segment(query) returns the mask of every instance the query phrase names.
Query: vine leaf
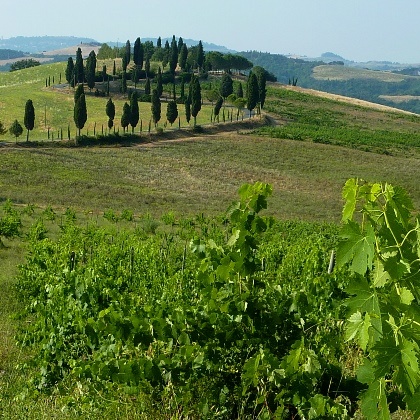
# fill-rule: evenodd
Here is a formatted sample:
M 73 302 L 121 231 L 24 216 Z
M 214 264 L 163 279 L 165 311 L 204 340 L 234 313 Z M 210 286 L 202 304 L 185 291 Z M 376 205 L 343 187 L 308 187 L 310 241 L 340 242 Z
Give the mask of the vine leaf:
M 351 268 L 354 272 L 364 275 L 369 268 L 371 271 L 373 262 L 374 252 L 375 234 L 372 226 L 368 224 L 365 232 L 362 232 L 358 224 L 355 222 L 349 220 L 343 228 L 341 234 L 342 241 L 340 243 L 337 250 L 337 265 L 342 266 L 347 263 L 351 262 Z
M 353 279 L 345 291 L 350 295 L 354 295 L 347 300 L 346 305 L 348 308 L 351 315 L 348 321 L 347 329 L 350 329 L 347 333 L 348 340 L 352 334 L 351 330 L 350 323 L 353 323 L 353 329 L 356 329 L 354 336 L 358 340 L 360 345 L 365 342 L 366 338 L 371 337 L 374 343 L 382 337 L 382 325 L 380 305 L 376 290 L 374 288 L 370 288 L 366 279 L 358 277 Z M 358 311 L 361 314 L 365 313 L 369 314 L 369 318 L 365 317 L 363 320 L 363 324 L 357 324 L 357 316 L 355 315 Z M 366 336 L 366 329 L 369 329 L 368 322 L 372 326 L 372 330 L 369 330 L 369 336 Z M 362 323 L 362 315 L 360 315 L 360 320 Z
M 342 198 L 346 201 L 343 210 L 342 221 L 345 222 L 352 219 L 356 206 L 357 189 L 358 187 L 356 178 L 352 178 L 347 180 L 343 188 L 342 193 Z
M 357 339 L 358 343 L 364 352 L 365 351 L 369 342 L 369 331 L 372 326 L 371 321 L 370 315 L 367 313 L 363 316 L 360 311 L 356 311 L 358 312 L 353 313 L 348 320 L 345 336 L 346 340 L 349 341 L 353 339 Z
M 389 409 L 387 403 L 387 399 L 385 391 L 385 378 L 380 379 L 376 380 L 370 384 L 368 389 L 362 394 L 360 406 L 363 414 L 367 419 L 390 420 L 391 418 Z
M 377 368 L 375 372 L 375 377 L 385 377 L 389 372 L 391 368 L 395 369 L 395 381 L 401 386 L 404 393 L 414 394 L 420 382 L 419 370 L 417 354 L 418 352 L 418 346 L 413 342 L 408 340 L 401 335 L 397 344 L 393 335 L 389 335 L 379 343 L 375 345 L 374 349 L 376 354 Z

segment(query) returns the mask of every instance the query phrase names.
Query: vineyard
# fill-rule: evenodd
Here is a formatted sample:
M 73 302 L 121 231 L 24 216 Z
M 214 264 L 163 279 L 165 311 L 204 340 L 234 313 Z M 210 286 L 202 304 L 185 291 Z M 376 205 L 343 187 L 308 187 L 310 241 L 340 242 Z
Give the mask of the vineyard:
M 32 355 L 20 366 L 29 376 L 25 397 L 54 393 L 61 395 L 63 415 L 73 418 L 97 414 L 124 401 L 127 413 L 141 413 L 149 418 L 330 418 L 345 419 L 361 413 L 369 419 L 388 419 L 393 411 L 408 408 L 417 413 L 420 408 L 416 402 L 420 380 L 418 366 L 419 294 L 416 282 L 419 272 L 419 222 L 412 219 L 410 199 L 402 189 L 386 184 L 371 184 L 350 178 L 343 189 L 344 206 L 342 229 L 335 225 L 281 222 L 261 214 L 273 189 L 266 183 L 244 184 L 239 190 L 239 199 L 221 217 L 178 220 L 168 213 L 160 230 L 144 219 L 138 224 L 130 212 L 103 214 L 110 224 L 101 226 L 97 223 L 79 224 L 75 213 L 68 209 L 60 218 L 49 208 L 32 225 L 27 234 L 28 249 L 25 263 L 20 266 L 15 291 L 22 304 L 17 339 L 21 346 L 30 346 Z M 8 204 L 3 208 L 2 231 L 7 238 L 20 230 L 19 213 Z M 3 400 L 2 416 L 12 419 L 13 401 Z M 337 251 L 336 268 L 330 261 L 331 251 Z
M 253 117 L 251 125 L 204 124 L 200 133 L 188 131 L 181 137 L 160 135 L 126 144 L 93 142 L 71 147 L 54 140 L 28 144 L 5 142 L 0 151 L 0 283 L 0 418 L 47 418 L 74 419 L 120 418 L 169 419 L 316 419 L 418 419 L 420 300 L 417 283 L 420 270 L 419 224 L 414 208 L 419 208 L 418 116 L 345 103 L 296 89 L 271 84 L 267 92 L 267 120 Z M 21 80 L 16 80 L 16 98 L 26 95 Z M 47 90 L 59 102 L 67 96 Z M 103 114 L 102 106 L 94 107 L 94 96 L 89 108 Z

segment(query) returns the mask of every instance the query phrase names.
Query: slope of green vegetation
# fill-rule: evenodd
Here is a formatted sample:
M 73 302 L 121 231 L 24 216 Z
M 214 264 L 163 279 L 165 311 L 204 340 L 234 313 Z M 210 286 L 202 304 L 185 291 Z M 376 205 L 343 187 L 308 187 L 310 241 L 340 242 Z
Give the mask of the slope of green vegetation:
M 348 238 L 357 244 L 357 237 L 367 244 L 340 255 L 341 267 L 327 273 L 331 250 L 338 248 L 338 224 L 342 214 L 341 190 L 346 180 L 354 177 L 403 185 L 419 209 L 420 198 L 417 132 L 420 126 L 419 116 L 379 110 L 316 96 L 302 90 L 270 85 L 265 106 L 273 125 L 262 129 L 251 125 L 265 120 L 253 116 L 250 125 L 212 125 L 186 136 L 153 137 L 153 141 L 103 147 L 71 147 L 56 141 L 42 144 L 8 143 L 0 149 L 0 201 L 10 198 L 24 225 L 20 238 L 1 238 L 5 248 L 0 248 L 0 284 L 4 285 L 0 317 L 0 414 L 5 418 L 215 418 L 297 418 L 344 418 L 385 408 L 384 395 L 393 407 L 413 407 L 405 374 L 395 372 L 387 365 L 375 371 L 375 351 L 385 358 L 384 348 L 375 349 L 376 309 L 355 310 L 347 324 L 343 300 L 352 294 L 364 268 L 370 268 L 372 233 L 367 222 L 356 228 L 350 213 L 357 196 L 363 198 L 366 191 L 358 189 L 345 211 Z M 400 312 L 416 310 L 411 296 L 418 292 L 404 278 L 416 251 L 414 230 L 398 245 L 402 252 L 397 271 L 377 278 L 384 284 L 395 282 L 402 291 L 402 300 L 368 283 L 363 291 L 378 294 L 381 305 L 397 298 Z M 396 187 L 395 207 L 384 213 L 400 233 L 415 227 L 408 221 L 409 201 Z M 45 89 L 41 82 L 47 73 L 36 75 L 36 68 L 23 71 L 19 80 L 4 79 L 5 90 L 17 88 L 24 108 L 24 76 L 30 92 L 30 76 L 36 81 L 33 93 Z M 417 331 L 404 332 L 404 346 L 392 351 L 407 351 L 416 361 L 418 351 L 411 342 Z M 368 185 L 371 197 L 378 193 L 378 203 L 369 203 L 366 212 L 383 201 L 385 195 L 378 184 Z M 59 101 L 66 97 L 72 109 L 73 96 L 48 89 L 44 92 Z M 368 405 L 360 407 L 358 391 L 369 390 Z M 383 242 L 393 236 L 377 225 L 375 233 Z M 383 244 L 379 260 L 396 258 Z M 365 366 L 369 375 L 362 380 L 356 374 L 358 366 Z M 105 117 L 104 98 L 87 98 L 103 102 L 97 112 Z M 386 306 L 397 324 L 405 321 Z M 240 201 L 226 211 L 240 189 Z M 0 213 L 0 221 L 7 213 L 8 203 Z M 379 383 L 387 391 L 375 392 Z M 409 377 L 418 382 L 417 370 Z M 347 183 L 347 200 L 353 196 Z M 385 199 L 395 196 L 388 188 Z M 386 327 L 390 318 L 380 320 Z
M 291 58 L 276 54 L 253 52 L 240 53 L 256 65 L 260 65 L 276 76 L 278 81 L 289 85 L 293 78 L 297 79 L 299 86 L 365 100 L 381 104 L 392 106 L 412 112 L 420 113 L 420 102 L 418 98 L 420 90 L 420 77 L 404 74 L 402 72 L 394 73 L 383 71 L 375 71 L 341 65 L 326 65 L 322 62 L 313 62 Z M 401 101 L 397 99 L 402 96 L 413 96 L 412 100 Z M 391 97 L 397 97 L 396 102 Z

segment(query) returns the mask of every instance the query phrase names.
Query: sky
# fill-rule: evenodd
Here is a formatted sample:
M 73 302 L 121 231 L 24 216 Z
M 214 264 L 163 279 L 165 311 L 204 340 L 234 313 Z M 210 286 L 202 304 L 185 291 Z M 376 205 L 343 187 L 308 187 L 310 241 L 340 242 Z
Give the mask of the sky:
M 293 54 L 317 58 L 324 52 L 332 52 L 346 59 L 361 62 L 374 60 L 407 63 L 420 63 L 420 1 L 416 0 L 215 0 L 202 1 L 172 0 L 126 0 L 119 2 L 112 0 L 74 0 L 66 3 L 49 0 L 32 0 L 27 6 L 16 0 L 1 0 L 3 6 L 0 29 L 0 37 L 7 38 L 18 36 L 75 36 L 92 38 L 100 42 L 118 41 L 124 43 L 128 40 L 134 42 L 137 37 L 180 37 L 218 44 L 237 51 L 253 50 L 281 54 Z

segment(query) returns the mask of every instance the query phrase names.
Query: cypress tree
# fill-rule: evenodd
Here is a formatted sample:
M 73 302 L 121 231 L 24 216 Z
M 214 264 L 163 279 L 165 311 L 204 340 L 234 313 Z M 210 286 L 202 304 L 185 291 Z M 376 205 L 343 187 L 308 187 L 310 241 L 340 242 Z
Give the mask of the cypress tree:
M 182 47 L 184 44 L 183 38 L 181 37 L 179 37 L 178 41 L 177 50 L 178 48 L 178 53 L 180 52 Z
M 151 104 L 151 108 L 152 116 L 155 126 L 156 126 L 159 121 L 161 117 L 161 107 L 160 96 L 157 90 L 158 89 L 154 89 L 152 93 Z
M 102 77 L 104 83 L 107 77 L 107 66 L 104 64 L 102 68 Z
M 67 63 L 65 74 L 67 82 L 71 85 L 74 86 L 73 83 L 74 77 L 73 79 L 74 71 L 74 62 L 72 57 L 69 57 Z
M 145 84 L 145 93 L 146 95 L 150 95 L 151 91 L 151 88 L 150 79 L 147 77 Z
M 143 66 L 144 56 L 144 51 L 143 46 L 139 37 L 135 41 L 134 45 L 133 54 L 133 60 L 136 66 L 138 66 L 140 70 L 141 70 Z
M 189 124 L 191 117 L 191 103 L 189 98 L 187 96 L 187 99 L 185 101 L 185 111 L 187 123 Z
M 214 116 L 217 117 L 219 116 L 220 110 L 223 104 L 223 99 L 220 95 L 216 102 L 214 109 Z
M 15 120 L 9 130 L 10 134 L 14 135 L 17 143 L 17 139 L 23 132 L 23 128 L 19 122 L 17 121 L 19 120 Z
M 85 95 L 83 92 L 78 98 L 75 104 L 74 111 L 74 120 L 75 124 L 78 129 L 78 135 L 80 138 L 80 134 L 81 130 L 84 126 L 87 120 L 87 111 L 86 104 Z
M 130 123 L 130 106 L 126 101 L 123 107 L 123 112 L 121 118 L 121 125 L 123 128 L 124 132 L 124 134 L 126 129 Z
M 170 52 L 169 57 L 169 63 L 170 71 L 172 75 L 175 75 L 175 72 L 178 61 L 178 49 L 177 44 L 175 40 L 175 37 L 173 37 L 171 44 Z
M 233 93 L 233 81 L 231 77 L 228 73 L 224 73 L 224 74 L 221 81 L 220 92 L 221 96 L 226 100 L 227 97 Z
M 114 59 L 113 64 L 113 70 L 112 73 L 114 77 L 116 74 L 116 63 Z
M 138 92 L 134 91 L 131 96 L 130 101 L 130 124 L 132 127 L 132 132 L 134 132 L 134 128 L 137 126 L 139 119 L 139 109 L 137 93 Z
M 144 63 L 144 67 L 146 75 L 147 78 L 150 72 L 150 59 L 147 55 Z
M 80 47 L 77 49 L 76 56 L 76 61 L 74 66 L 74 70 L 75 78 L 76 83 L 83 83 L 84 81 L 84 68 L 82 54 Z
M 29 139 L 29 131 L 33 130 L 35 122 L 35 112 L 32 100 L 28 99 L 25 106 L 24 123 L 25 127 L 27 130 L 27 142 Z
M 127 80 L 126 71 L 123 71 L 122 75 L 121 86 L 121 91 L 124 95 L 127 91 Z
M 174 100 L 172 101 L 170 101 L 167 105 L 167 111 L 166 116 L 168 121 L 171 125 L 172 127 L 173 122 L 177 119 L 178 115 L 178 111 L 176 101 Z
M 156 46 L 157 48 L 161 48 L 162 47 L 162 43 L 160 35 L 157 40 Z
M 197 76 L 192 79 L 190 87 L 191 87 L 191 95 L 190 93 L 191 101 L 191 115 L 193 116 L 194 120 L 194 128 L 196 125 L 196 118 L 198 114 L 201 109 L 201 104 L 202 100 L 201 93 L 201 87 Z
M 125 51 L 126 65 L 127 67 L 131 60 L 131 45 L 129 40 L 127 40 L 126 42 Z
M 96 63 L 97 65 L 96 53 L 93 51 L 91 51 L 87 59 L 86 66 L 86 76 L 87 84 L 91 92 L 95 85 Z
M 179 54 L 178 63 L 181 69 L 184 71 L 186 67 L 186 65 L 188 54 L 188 49 L 186 45 L 187 44 L 183 44 L 180 50 Z
M 160 68 L 159 66 L 158 71 L 156 83 L 156 89 L 159 97 L 162 96 L 163 90 L 162 73 Z
M 166 40 L 164 48 L 163 58 L 162 60 L 162 64 L 163 68 L 165 68 L 169 60 L 170 54 L 170 48 L 168 40 Z
M 79 97 L 83 94 L 84 94 L 84 88 L 83 84 L 79 84 L 76 89 L 74 95 L 74 102 L 76 103 Z
M 204 63 L 204 52 L 203 48 L 202 41 L 200 40 L 198 45 L 197 52 L 196 60 L 199 71 L 200 73 Z
M 113 121 L 115 117 L 115 106 L 111 98 L 109 98 L 106 105 L 106 114 L 108 117 L 108 127 L 110 130 L 113 126 Z
M 261 71 L 257 73 L 257 78 L 259 93 L 259 101 L 261 109 L 264 107 L 267 89 L 266 91 L 266 76 L 265 71 Z
M 249 115 L 251 119 L 251 112 L 255 107 L 259 101 L 259 90 L 258 83 L 256 75 L 252 72 L 249 75 L 247 83 L 247 108 L 249 111 Z
M 243 83 L 239 82 L 236 94 L 237 98 L 243 98 L 243 89 L 242 84 Z

